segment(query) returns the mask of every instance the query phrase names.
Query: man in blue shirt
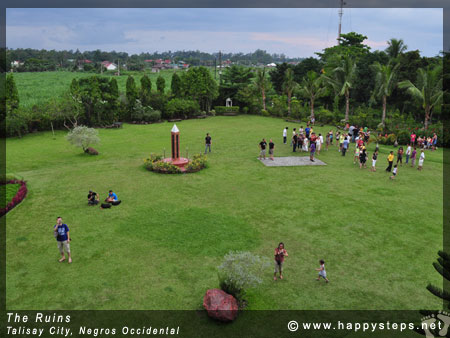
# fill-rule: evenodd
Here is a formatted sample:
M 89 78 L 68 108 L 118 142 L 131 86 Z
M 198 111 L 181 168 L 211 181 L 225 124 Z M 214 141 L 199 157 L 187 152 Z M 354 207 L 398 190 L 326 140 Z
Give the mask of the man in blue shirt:
M 61 255 L 59 262 L 63 262 L 66 259 L 64 251 L 66 251 L 68 256 L 68 263 L 72 263 L 72 261 L 69 241 L 70 243 L 70 236 L 69 229 L 67 225 L 62 223 L 62 219 L 61 217 L 57 217 L 57 223 L 54 227 L 54 235 L 57 241 L 59 250 Z
M 118 198 L 116 194 L 111 190 L 110 189 L 108 197 L 105 201 L 109 203 L 116 201 L 118 201 Z

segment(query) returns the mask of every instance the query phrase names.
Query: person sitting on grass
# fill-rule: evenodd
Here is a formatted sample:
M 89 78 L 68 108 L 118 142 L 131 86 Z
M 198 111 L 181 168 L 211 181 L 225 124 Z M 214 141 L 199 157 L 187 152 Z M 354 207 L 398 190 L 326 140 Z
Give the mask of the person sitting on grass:
M 111 203 L 119 200 L 118 199 L 118 198 L 116 194 L 111 190 L 109 190 L 109 194 L 107 200 L 106 198 L 105 202 Z
M 316 269 L 316 271 L 319 271 L 319 275 L 317 279 L 318 282 L 322 276 L 328 284 L 329 280 L 327 279 L 326 272 L 324 265 L 324 260 L 320 260 L 319 262 L 320 264 L 320 268 Z
M 274 278 L 275 282 L 277 279 L 276 275 L 278 271 L 281 279 L 283 279 L 282 273 L 282 269 L 284 261 L 284 257 L 288 257 L 288 253 L 286 251 L 284 247 L 284 243 L 280 242 L 278 246 L 275 250 L 275 263 Z
M 393 179 L 391 180 L 395 179 L 395 178 L 397 174 L 398 167 L 397 163 L 394 167 L 393 172 L 392 171 L 393 175 L 389 177 L 391 178 L 389 179 Z
M 91 190 L 89 190 L 89 193 L 87 197 L 88 199 L 88 205 L 97 205 L 99 202 L 99 195 Z

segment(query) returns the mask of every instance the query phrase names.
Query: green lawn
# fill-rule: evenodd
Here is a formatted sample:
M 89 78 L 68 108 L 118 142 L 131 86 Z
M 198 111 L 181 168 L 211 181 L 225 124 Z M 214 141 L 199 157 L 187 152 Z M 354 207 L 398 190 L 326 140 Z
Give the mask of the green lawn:
M 206 289 L 218 286 L 216 268 L 229 250 L 247 250 L 273 261 L 273 250 L 281 240 L 290 254 L 285 263 L 285 281 L 272 281 L 272 267 L 268 270 L 262 285 L 248 292 L 249 309 L 437 309 L 443 304 L 424 288 L 430 282 L 440 286 L 443 279 L 431 266 L 442 246 L 443 151 L 427 152 L 423 172 L 405 166 L 400 168 L 396 180 L 391 181 L 384 170 L 389 147 L 382 147 L 376 174 L 353 165 L 351 153 L 344 159 L 333 146 L 319 156 L 328 166 L 288 167 L 266 167 L 257 160 L 259 142 L 262 137 L 273 138 L 276 144 L 276 156 L 292 155 L 290 147 L 280 142 L 284 126 L 299 127 L 279 119 L 251 116 L 236 116 L 183 121 L 179 125 L 183 153 L 187 147 L 190 155 L 202 150 L 205 132 L 212 133 L 214 151 L 209 157 L 209 168 L 198 173 L 186 175 L 162 175 L 146 171 L 142 166 L 144 158 L 152 152 L 169 152 L 171 124 L 129 125 L 117 130 L 100 130 L 99 156 L 90 156 L 67 144 L 64 131 L 57 132 L 55 141 L 49 131 L 7 140 L 7 172 L 24 176 L 29 191 L 25 200 L 7 215 L 7 309 L 199 309 Z M 73 265 L 57 263 L 59 256 L 52 230 L 57 216 L 61 216 L 71 229 Z M 111 187 L 123 202 L 120 206 L 107 210 L 87 206 L 86 197 L 89 189 L 95 189 L 103 199 Z M 330 284 L 315 282 L 317 263 L 322 257 L 325 261 Z M 324 127 L 315 130 L 323 133 L 329 129 Z M 371 156 L 374 145 L 369 146 Z
M 74 78 L 78 79 L 96 75 L 100 76 L 100 74 L 79 72 L 57 71 L 53 72 L 34 72 L 14 73 L 14 77 L 19 94 L 21 107 L 30 107 L 48 102 L 49 100 L 62 94 L 69 89 L 71 83 Z M 165 80 L 165 85 L 166 91 L 170 89 L 171 81 L 174 70 L 165 70 L 158 73 L 151 73 L 148 69 L 145 73 L 149 76 L 152 82 L 152 88 L 156 91 L 156 79 L 160 74 Z M 117 79 L 119 90 L 125 93 L 126 82 L 128 75 L 123 75 L 119 76 L 113 76 Z M 145 72 L 129 72 L 126 74 L 131 74 L 135 79 L 137 86 L 140 87 L 140 81 Z M 111 77 L 111 72 L 102 76 Z M 182 70 L 177 71 L 182 72 Z

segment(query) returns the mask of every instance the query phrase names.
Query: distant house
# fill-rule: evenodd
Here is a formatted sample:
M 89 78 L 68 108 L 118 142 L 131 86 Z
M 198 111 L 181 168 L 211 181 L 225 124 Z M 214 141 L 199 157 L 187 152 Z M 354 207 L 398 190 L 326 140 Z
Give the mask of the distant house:
M 278 66 L 274 63 L 271 63 L 267 64 L 267 67 L 274 67 Z
M 92 61 L 87 59 L 82 59 L 84 60 L 80 60 L 77 62 L 82 63 L 88 64 L 92 63 Z
M 117 65 L 114 63 L 107 61 L 103 61 L 102 64 L 103 67 L 105 67 L 105 69 L 115 71 L 113 70 L 117 70 Z
M 12 61 L 11 63 L 11 67 L 18 67 L 24 64 L 25 63 L 17 60 L 16 61 Z

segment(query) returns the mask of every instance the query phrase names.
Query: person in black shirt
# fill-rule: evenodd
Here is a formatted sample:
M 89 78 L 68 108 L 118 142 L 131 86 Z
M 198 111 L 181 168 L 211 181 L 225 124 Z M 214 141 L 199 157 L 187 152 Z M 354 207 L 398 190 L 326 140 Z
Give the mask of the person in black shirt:
M 273 162 L 274 158 L 274 149 L 275 145 L 272 140 L 273 139 L 270 139 L 269 146 L 269 152 L 270 158 Z
M 265 161 L 266 157 L 266 149 L 267 143 L 265 139 L 263 137 L 263 140 L 259 143 L 260 149 L 260 154 L 259 158 L 261 161 L 262 157 L 263 157 Z
M 88 205 L 95 205 L 99 203 L 99 197 L 97 193 L 90 190 L 88 196 L 87 195 L 88 201 Z
M 293 152 L 296 152 L 296 149 L 298 141 L 298 136 L 296 132 L 293 136 L 292 140 L 293 148 Z
M 208 148 L 209 150 L 210 153 L 211 151 L 211 143 L 212 145 L 211 136 L 208 134 L 210 133 L 207 133 L 205 139 L 205 153 L 206 155 Z

